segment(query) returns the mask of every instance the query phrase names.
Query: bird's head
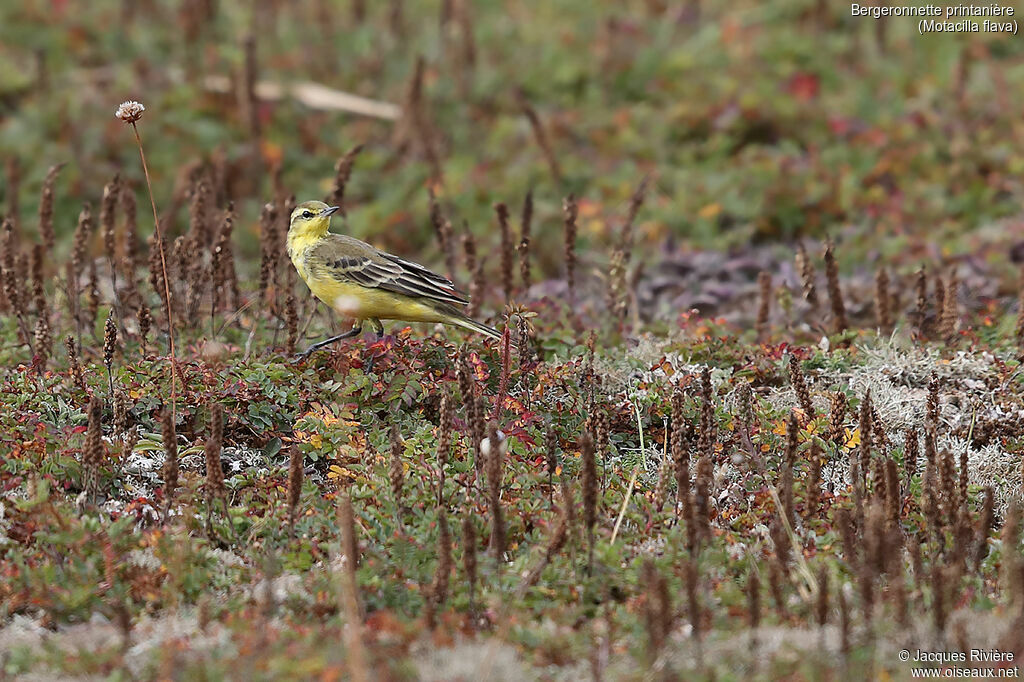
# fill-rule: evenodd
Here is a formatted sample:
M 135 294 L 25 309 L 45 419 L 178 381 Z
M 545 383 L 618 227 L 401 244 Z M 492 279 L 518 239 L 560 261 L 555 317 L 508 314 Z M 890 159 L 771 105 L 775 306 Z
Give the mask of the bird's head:
M 331 215 L 338 211 L 339 206 L 329 206 L 325 203 L 320 201 L 306 201 L 296 206 L 290 215 L 289 236 L 322 236 L 328 232 Z

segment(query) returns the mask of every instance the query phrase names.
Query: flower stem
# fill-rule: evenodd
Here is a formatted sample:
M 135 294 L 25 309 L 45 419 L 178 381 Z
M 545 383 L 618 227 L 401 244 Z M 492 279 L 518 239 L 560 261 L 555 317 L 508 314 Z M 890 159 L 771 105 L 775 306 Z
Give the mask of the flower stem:
M 161 230 L 150 178 L 140 135 L 135 122 L 131 123 L 138 146 L 154 219 L 155 232 L 161 261 L 161 265 L 164 287 L 164 297 L 165 311 L 168 323 L 169 346 L 171 369 L 171 394 L 170 398 L 172 422 L 175 416 L 176 402 L 176 387 L 177 373 L 173 318 L 172 313 L 172 302 L 164 248 L 164 242 Z

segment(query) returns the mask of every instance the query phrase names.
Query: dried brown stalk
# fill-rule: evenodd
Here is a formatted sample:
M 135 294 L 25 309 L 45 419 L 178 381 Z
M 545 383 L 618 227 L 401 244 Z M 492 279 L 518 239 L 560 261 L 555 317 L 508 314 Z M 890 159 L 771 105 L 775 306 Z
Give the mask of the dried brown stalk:
M 501 272 L 501 279 L 503 291 L 506 299 L 511 300 L 515 294 L 513 282 L 513 253 L 514 249 L 508 209 L 506 204 L 500 202 L 493 205 L 498 221 L 500 238 Z
M 672 606 L 666 579 L 657 568 L 652 560 L 648 558 L 642 563 L 640 575 L 644 591 L 643 611 L 644 623 L 649 642 L 650 657 L 656 661 L 671 633 L 672 625 Z
M 112 371 L 113 362 L 118 343 L 118 336 L 117 325 L 114 319 L 114 310 L 110 309 L 105 324 L 103 347 L 103 360 L 107 371 L 110 395 L 113 399 L 114 390 L 113 386 Z
M 605 476 L 607 472 L 609 463 L 609 450 L 610 422 L 607 409 L 592 409 L 594 442 L 596 447 L 596 459 L 600 463 L 601 467 L 600 487 L 601 491 L 605 491 Z
M 786 603 L 784 591 L 784 583 L 786 582 L 784 565 L 782 559 L 769 560 L 769 588 L 779 619 L 783 621 L 788 620 L 788 609 Z
M 485 410 L 480 398 L 476 395 L 475 384 L 475 378 L 464 353 L 460 351 L 458 362 L 458 380 L 461 398 L 466 407 L 466 419 L 469 426 L 472 452 L 474 459 L 474 469 L 478 477 L 486 464 L 481 448 L 486 433 Z
M 961 509 L 966 510 L 968 502 L 968 448 L 964 447 L 960 453 L 958 475 L 958 498 Z
M 1019 606 L 1023 603 L 1020 598 L 1024 597 L 1019 590 L 1018 575 L 1022 562 L 1019 551 L 1021 539 L 1022 511 L 1020 501 L 1015 499 L 1010 502 L 1004 521 L 1000 536 L 1002 548 L 1012 548 L 1016 551 L 1007 551 L 1003 562 L 1001 578 L 1003 593 Z
M 409 143 L 416 142 L 431 168 L 432 181 L 438 182 L 442 181 L 443 173 L 435 132 L 424 96 L 424 80 L 426 69 L 426 62 L 422 55 L 418 55 L 407 89 L 401 117 L 393 135 L 394 146 L 403 151 L 413 146 Z
M 630 198 L 627 216 L 620 232 L 619 248 L 623 253 L 625 257 L 625 262 L 628 264 L 632 257 L 632 253 L 634 245 L 634 230 L 636 218 L 643 204 L 650 181 L 650 175 L 645 175 L 638 184 Z
M 627 255 L 621 248 L 615 248 L 612 252 L 608 268 L 607 280 L 608 284 L 607 293 L 607 301 L 608 309 L 616 320 L 621 321 L 625 319 L 628 312 L 627 269 Z
M 232 239 L 234 224 L 234 205 L 229 202 L 214 248 L 214 258 L 217 265 L 215 272 L 218 277 L 220 292 L 219 297 L 226 305 L 229 310 L 234 310 L 240 305 L 241 301 L 238 278 L 235 266 Z
M 477 540 L 476 529 L 472 516 L 468 513 L 464 513 L 462 519 L 462 544 L 463 552 L 462 559 L 463 569 L 469 584 L 469 595 L 470 609 L 473 610 L 474 595 L 477 578 Z
M 38 243 L 33 245 L 30 265 L 33 306 L 36 312 L 36 324 L 34 332 L 34 354 L 39 367 L 45 367 L 50 357 L 52 342 L 49 305 L 45 293 L 43 266 L 45 258 L 44 245 Z
M 439 608 L 447 600 L 451 573 L 454 565 L 452 553 L 451 536 L 445 507 L 442 503 L 438 508 L 438 529 L 437 548 L 438 560 L 430 589 L 430 598 L 433 602 L 435 608 Z
M 939 425 L 939 385 L 937 376 L 933 373 L 930 378 L 927 388 L 928 393 L 926 404 L 926 419 L 925 423 L 928 430 L 937 430 Z
M 454 0 L 451 14 L 459 30 L 460 41 L 460 47 L 458 51 L 459 71 L 459 77 L 458 81 L 461 94 L 465 95 L 469 93 L 471 89 L 473 76 L 476 63 L 476 46 L 474 36 L 474 24 L 470 8 L 472 4 L 471 0 Z
M 390 447 L 389 480 L 393 499 L 400 524 L 403 514 L 403 497 L 405 477 L 402 456 L 404 452 L 404 445 L 397 423 L 392 423 L 390 431 Z
M 65 164 L 60 163 L 50 167 L 43 182 L 39 207 L 39 229 L 42 242 L 50 254 L 54 252 L 56 238 L 53 220 L 54 214 L 54 189 L 58 173 Z
M 834 253 L 834 246 L 830 239 L 826 245 L 824 256 L 827 286 L 833 318 L 834 332 L 839 333 L 845 331 L 848 327 L 845 307 L 839 282 L 839 275 Z
M 20 159 L 16 156 L 9 156 L 6 160 L 5 166 L 6 182 L 6 188 L 5 195 L 7 202 L 7 208 L 6 215 L 14 224 L 17 229 L 20 212 L 19 198 L 21 179 L 21 164 Z
M 886 513 L 889 524 L 892 528 L 896 528 L 899 524 L 902 508 L 902 494 L 897 466 L 895 460 L 890 457 L 885 459 L 885 497 Z
M 554 504 L 553 498 L 554 494 L 554 477 L 558 464 L 558 438 L 553 426 L 548 425 L 545 431 L 544 443 L 545 445 L 545 460 L 548 477 L 549 501 L 549 506 L 553 508 Z
M 758 341 L 762 343 L 766 341 L 768 337 L 769 327 L 769 320 L 771 308 L 772 286 L 772 279 L 771 274 L 766 271 L 761 271 L 758 276 L 758 310 L 755 325 L 755 329 Z
M 926 269 L 923 265 L 918 271 L 915 278 L 915 307 L 913 315 L 914 317 L 915 335 L 922 339 L 926 337 L 927 301 L 927 276 Z
M 339 158 L 335 166 L 335 180 L 331 192 L 324 201 L 330 205 L 339 207 L 339 214 L 343 216 L 347 215 L 344 199 L 346 190 L 356 158 L 363 149 L 363 144 L 358 144 L 346 152 L 343 156 Z
M 456 246 L 451 222 L 444 216 L 434 191 L 432 187 L 428 187 L 430 220 L 435 232 L 440 247 L 444 257 L 449 279 L 454 279 L 456 271 Z
M 684 564 L 684 583 L 687 599 L 687 612 L 691 627 L 691 635 L 693 639 L 698 641 L 702 638 L 703 628 L 702 608 L 698 600 L 699 588 L 699 577 L 694 559 L 685 559 Z
M 823 628 L 827 625 L 829 606 L 829 588 L 828 571 L 827 567 L 824 563 L 819 566 L 817 578 L 817 596 L 815 608 L 815 614 L 816 622 L 819 628 Z
M 554 153 L 543 125 L 538 114 L 529 101 L 524 90 L 520 87 L 515 89 L 515 98 L 522 112 L 528 119 L 536 142 L 539 146 L 556 184 L 562 184 L 562 173 L 557 158 Z
M 294 537 L 294 530 L 298 512 L 304 475 L 304 456 L 300 448 L 293 445 L 290 450 L 289 455 L 288 494 L 287 500 L 289 532 Z
M 104 449 L 102 441 L 101 423 L 102 415 L 102 402 L 94 395 L 90 400 L 88 408 L 88 423 L 85 444 L 82 451 L 82 467 L 84 479 L 84 487 L 90 504 L 98 504 L 100 491 L 100 470 L 104 457 Z
M 525 295 L 532 286 L 532 280 L 530 258 L 530 241 L 528 237 L 523 237 L 520 242 L 517 249 L 520 267 L 520 276 L 522 284 L 522 290 Z
M 566 274 L 570 303 L 575 302 L 575 293 L 576 283 L 575 279 L 576 265 L 576 247 L 578 207 L 575 195 L 569 194 L 563 201 L 564 227 L 564 258 L 566 266 Z
M 520 234 L 520 238 L 524 240 L 529 240 L 532 235 L 532 226 L 534 210 L 533 191 L 531 188 L 525 195 L 521 211 Z
M 870 468 L 871 452 L 873 445 L 873 430 L 872 408 L 869 388 L 861 402 L 859 413 L 859 422 L 860 442 L 858 452 L 858 459 L 859 469 L 862 479 L 856 483 L 863 487 L 863 480 Z
M 444 492 L 448 463 L 450 455 L 454 415 L 451 398 L 446 391 L 442 396 L 439 409 L 439 424 L 437 444 L 438 474 L 436 499 L 439 506 L 444 505 Z
M 889 279 L 887 271 L 884 267 L 880 267 L 876 272 L 875 279 L 875 289 L 874 300 L 876 319 L 876 323 L 881 333 L 889 333 L 892 329 L 892 303 L 889 288 Z
M 147 337 L 152 325 L 152 320 L 148 305 L 142 302 L 136 313 L 141 350 L 144 357 L 146 355 L 147 343 Z
M 994 510 L 994 489 L 990 486 L 986 486 L 984 493 L 981 516 L 978 527 L 975 547 L 972 558 L 975 572 L 979 572 L 983 561 L 989 552 L 988 539 L 993 527 L 995 517 Z
M 849 655 L 851 648 L 851 625 L 848 605 L 843 587 L 841 585 L 837 591 L 840 616 L 840 650 L 845 658 Z
M 587 533 L 588 551 L 588 571 L 593 569 L 594 530 L 597 518 L 598 488 L 597 467 L 593 436 L 588 431 L 584 431 L 580 438 L 579 443 L 581 455 L 581 483 L 583 494 L 584 520 Z
M 1015 338 L 1019 348 L 1024 350 L 1024 267 L 1022 267 L 1019 276 L 1018 291 L 1018 309 L 1015 330 Z
M 471 233 L 465 232 L 462 237 L 463 250 L 465 255 L 466 266 L 471 278 L 469 295 L 470 301 L 466 309 L 467 316 L 473 317 L 478 311 L 478 307 L 485 284 L 482 258 L 478 263 L 475 239 Z
M 9 239 L 6 234 L 6 227 L 9 221 L 5 219 L 0 227 L 0 239 L 2 239 L 2 244 L 0 244 L 0 312 L 8 313 L 12 311 L 12 305 L 8 298 L 8 282 L 9 276 L 6 274 L 10 271 L 13 276 L 15 252 L 9 247 L 9 242 L 13 243 L 14 238 L 13 229 L 13 223 L 11 226 L 11 235 Z M 13 286 L 16 282 L 16 274 L 10 280 Z
M 245 122 L 251 145 L 253 149 L 250 159 L 255 163 L 257 159 L 257 147 L 261 132 L 256 86 L 258 78 L 257 41 L 255 35 L 246 35 L 243 40 L 242 47 L 243 53 L 242 72 L 239 80 L 238 101 L 241 114 L 241 120 Z
M 102 198 L 100 205 L 99 221 L 105 256 L 111 269 L 111 280 L 113 291 L 117 292 L 117 279 L 116 266 L 118 261 L 116 250 L 116 210 L 121 187 L 119 176 L 116 173 L 112 180 L 104 186 Z
M 297 302 L 293 293 L 289 292 L 286 298 L 285 307 L 285 316 L 287 331 L 286 350 L 288 354 L 295 354 L 298 338 L 298 319 Z
M 141 265 L 142 249 L 138 234 L 137 221 L 137 206 L 134 192 L 128 183 L 122 183 L 119 198 L 119 206 L 124 217 L 122 253 L 122 258 L 126 261 L 131 261 L 134 267 Z
M 158 296 L 166 311 L 167 306 L 165 292 L 165 278 L 164 278 L 160 255 L 161 247 L 157 243 L 155 234 L 147 240 L 149 249 L 148 256 L 148 260 L 149 282 L 151 287 Z
M 796 263 L 796 268 L 801 278 L 802 294 L 805 301 L 811 306 L 812 310 L 817 310 L 819 303 L 815 281 L 816 275 L 813 264 L 810 260 L 809 256 L 802 242 L 798 242 L 797 246 Z
M 260 228 L 260 246 L 261 258 L 259 276 L 259 284 L 260 304 L 267 305 L 271 284 L 277 282 L 277 272 L 280 260 L 277 206 L 273 203 L 266 203 L 261 210 L 259 222 Z
M 85 381 L 84 374 L 79 360 L 79 356 L 74 336 L 69 333 L 64 340 L 67 351 L 72 379 L 75 385 L 83 392 L 87 392 L 87 387 Z
M 906 473 L 906 487 L 909 488 L 911 481 L 917 472 L 917 468 L 919 456 L 919 442 L 917 430 L 909 426 L 905 431 L 904 446 L 904 457 L 903 462 Z
M 941 509 L 946 523 L 952 525 L 956 518 L 960 507 L 957 489 L 958 483 L 956 468 L 953 455 L 949 450 L 943 450 L 937 458 L 939 479 L 939 488 L 941 495 Z
M 100 304 L 100 296 L 97 267 L 95 259 L 90 259 L 87 270 L 88 274 L 87 287 L 87 310 L 88 316 L 86 321 L 89 328 L 94 328 Z
M 362 634 L 363 625 L 358 596 L 358 584 L 356 574 L 356 568 L 358 561 L 358 544 L 354 512 L 350 495 L 344 493 L 339 496 L 338 509 L 339 525 L 341 532 L 341 557 L 342 571 L 339 577 L 341 609 L 345 616 L 345 622 L 343 629 L 346 652 L 349 659 L 348 668 L 353 680 L 357 682 L 367 682 L 372 678 L 368 670 L 368 655 Z
M 680 388 L 676 387 L 672 396 L 671 429 L 671 450 L 677 487 L 677 516 L 681 516 L 690 528 L 693 524 L 693 504 L 691 492 L 690 457 L 686 435 L 686 422 L 683 412 L 683 394 Z
M 690 534 L 688 540 L 691 554 L 695 553 L 703 543 L 711 538 L 710 522 L 712 490 L 711 489 L 713 469 L 712 460 L 706 453 L 698 458 L 694 479 L 691 510 L 687 518 Z
M 935 317 L 934 322 L 937 329 L 941 329 L 941 320 L 946 304 L 946 287 L 940 275 L 936 272 L 933 283 L 934 291 L 933 297 L 934 299 Z
M 569 533 L 569 526 L 568 515 L 566 511 L 559 511 L 555 525 L 551 531 L 542 557 L 530 570 L 523 579 L 519 588 L 519 593 L 524 593 L 526 588 L 536 584 L 544 570 L 565 546 Z
M 505 443 L 504 436 L 499 432 L 496 422 L 492 421 L 487 424 L 487 448 L 481 448 L 481 454 L 486 455 L 486 467 L 488 490 L 488 500 L 490 508 L 492 525 L 491 534 L 491 547 L 499 564 L 503 561 L 506 544 L 506 529 L 501 497 L 505 449 Z
M 844 422 L 848 406 L 848 401 L 845 394 L 841 390 L 832 394 L 830 404 L 830 411 L 828 433 L 828 440 L 834 444 L 837 448 L 841 446 L 845 435 L 844 428 Z
M 787 434 L 785 454 L 779 490 L 783 511 L 791 528 L 795 527 L 796 519 L 794 504 L 794 472 L 796 461 L 799 425 L 795 412 L 791 411 L 787 424 Z
M 564 472 L 560 477 L 560 501 L 562 510 L 565 512 L 568 528 L 569 540 L 574 542 L 574 539 L 577 535 L 577 512 L 575 498 L 571 479 Z
M 225 515 L 225 519 L 229 519 L 227 507 L 227 491 L 224 478 L 221 460 L 221 455 L 223 444 L 223 422 L 224 418 L 223 407 L 220 403 L 214 403 L 211 408 L 211 430 L 204 449 L 206 472 L 204 488 L 207 510 L 207 528 L 211 529 L 211 518 L 213 505 L 215 501 L 219 502 Z
M 736 393 L 741 424 L 744 430 L 745 437 L 749 439 L 754 423 L 752 391 L 749 381 L 742 381 L 736 389 Z
M 932 590 L 932 602 L 931 606 L 935 631 L 941 635 L 945 631 L 947 615 L 946 593 L 947 589 L 944 571 L 941 563 L 937 562 L 933 565 L 931 574 Z
M 746 587 L 748 610 L 748 623 L 750 628 L 756 631 L 760 625 L 761 619 L 761 595 L 760 580 L 757 571 L 752 569 L 748 573 Z
M 164 524 L 168 520 L 170 509 L 173 503 L 178 482 L 179 473 L 178 450 L 174 418 L 170 410 L 164 409 L 161 413 L 161 426 L 163 446 L 165 458 L 162 467 L 162 472 L 164 503 Z
M 789 370 L 791 382 L 799 404 L 807 418 L 811 420 L 815 419 L 817 415 L 812 402 L 810 393 L 800 364 L 795 355 L 791 353 L 789 356 Z
M 3 222 L 3 285 L 4 295 L 10 308 L 14 314 L 18 328 L 21 342 L 27 345 L 32 351 L 32 343 L 33 339 L 28 327 L 28 302 L 25 287 L 26 278 L 22 275 L 24 255 L 18 247 L 15 232 L 15 226 L 11 218 L 5 218 Z
M 822 476 L 822 453 L 817 441 L 813 439 L 809 455 L 810 463 L 806 487 L 805 516 L 808 521 L 817 517 L 821 490 Z
M 936 464 L 931 461 L 927 461 L 925 467 L 922 483 L 922 488 L 924 495 L 923 510 L 928 527 L 937 539 L 941 538 L 942 528 L 940 510 L 940 500 L 937 477 L 935 472 Z
M 939 334 L 947 344 L 953 344 L 957 338 L 959 323 L 958 294 L 959 283 L 955 267 L 951 273 L 943 298 L 943 304 L 940 315 Z

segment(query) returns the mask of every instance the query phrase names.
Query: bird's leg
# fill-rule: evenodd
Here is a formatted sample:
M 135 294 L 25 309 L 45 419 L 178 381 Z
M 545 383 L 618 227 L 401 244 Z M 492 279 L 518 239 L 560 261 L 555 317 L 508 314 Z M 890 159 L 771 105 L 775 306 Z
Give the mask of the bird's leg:
M 338 341 L 356 336 L 362 332 L 362 326 L 356 326 L 347 331 L 314 344 L 301 353 L 295 355 L 299 358 L 304 358 L 313 352 Z
M 384 329 L 383 325 L 378 318 L 370 318 L 368 321 L 373 329 L 375 336 L 375 343 L 383 337 Z M 364 370 L 364 374 L 370 374 L 372 371 L 375 356 L 371 355 L 367 364 Z
M 372 318 L 368 320 L 373 330 L 376 337 L 375 341 L 379 341 L 383 337 L 384 333 L 384 327 L 380 320 L 375 318 Z

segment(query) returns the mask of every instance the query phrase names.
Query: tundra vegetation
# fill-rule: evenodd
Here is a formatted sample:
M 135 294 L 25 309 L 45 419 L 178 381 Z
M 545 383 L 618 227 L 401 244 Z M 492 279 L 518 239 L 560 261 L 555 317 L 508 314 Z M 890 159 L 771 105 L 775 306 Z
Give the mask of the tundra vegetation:
M 0 155 L 4 159 L 0 244 L 0 672 L 38 679 L 854 679 L 908 677 L 910 668 L 897 651 L 1024 653 L 1024 562 L 1021 551 L 1022 347 L 1023 88 L 1020 47 L 996 35 L 919 37 L 911 21 L 849 17 L 844 6 L 806 0 L 666 1 L 523 3 L 421 2 L 30 2 L 0 6 Z M 310 198 L 342 206 L 336 228 L 445 273 L 472 296 L 471 313 L 504 330 L 498 342 L 424 325 L 392 324 L 383 339 L 357 338 L 298 361 L 293 353 L 345 324 L 309 297 L 283 251 L 290 207 Z

